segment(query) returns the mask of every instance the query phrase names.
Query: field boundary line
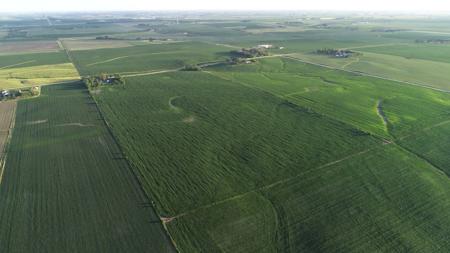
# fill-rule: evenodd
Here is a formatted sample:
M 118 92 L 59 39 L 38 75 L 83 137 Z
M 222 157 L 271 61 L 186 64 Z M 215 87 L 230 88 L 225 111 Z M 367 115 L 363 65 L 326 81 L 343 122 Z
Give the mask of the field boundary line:
M 408 138 L 416 135 L 420 133 L 421 132 L 425 132 L 437 127 L 445 125 L 450 123 L 450 119 L 435 124 L 424 128 L 416 131 L 417 132 L 409 134 L 396 138 L 396 140 L 401 141 Z
M 280 57 L 297 61 L 307 64 L 313 65 L 329 69 L 338 70 L 336 71 L 341 71 L 357 75 L 362 76 L 370 77 L 383 80 L 390 81 L 407 85 L 425 88 L 428 89 L 445 93 L 450 93 L 450 90 L 443 89 L 434 87 L 426 84 L 415 83 L 407 81 L 404 81 L 376 75 L 370 74 L 365 72 L 348 70 L 341 68 L 319 63 L 315 63 L 310 61 L 307 61 L 297 57 L 292 56 L 293 54 L 289 55 L 280 55 Z
M 30 60 L 32 61 L 28 61 L 20 63 L 15 64 L 2 67 L 0 67 L 0 71 L 1 70 L 9 68 L 18 66 L 23 65 L 28 63 L 32 63 L 37 61 L 35 60 Z
M 144 76 L 160 74 L 166 73 L 175 72 L 182 70 L 184 68 L 176 68 L 178 69 L 174 69 L 164 70 L 156 71 L 141 73 L 133 74 L 123 75 L 122 77 L 126 78 L 129 77 L 133 77 Z
M 134 167 L 131 162 L 128 158 L 123 148 L 120 144 L 119 140 L 114 133 L 110 124 L 106 118 L 103 112 L 94 96 L 89 92 L 89 96 L 94 102 L 101 119 L 108 133 L 119 150 L 121 155 L 126 162 L 128 171 L 131 175 L 135 182 L 137 186 L 137 190 L 142 194 L 143 199 L 145 199 L 153 210 L 156 215 L 159 215 L 155 206 L 153 203 L 152 198 L 145 190 L 145 189 L 140 178 L 143 178 L 143 176 L 139 169 Z M 176 244 L 169 231 L 161 219 L 159 223 L 166 233 L 167 238 L 172 244 L 172 245 L 177 252 L 181 252 L 178 249 Z
M 97 65 L 110 62 L 117 60 L 133 57 L 147 55 L 158 55 L 171 54 L 175 54 L 180 52 L 184 50 L 180 50 L 178 51 L 160 52 L 155 53 L 151 53 L 137 54 L 121 56 L 105 60 L 97 62 L 92 63 L 85 65 L 86 67 L 91 66 Z
M 301 176 L 307 173 L 320 169 L 326 168 L 330 166 L 335 165 L 361 155 L 363 155 L 369 152 L 383 147 L 389 145 L 394 145 L 402 150 L 415 156 L 424 161 L 439 172 L 447 176 L 449 176 L 438 167 L 431 163 L 426 159 L 412 151 L 404 147 L 395 141 L 384 141 L 384 142 L 374 147 L 363 150 L 353 154 L 351 154 L 342 158 L 322 165 L 314 168 L 305 172 L 298 174 L 288 178 L 282 179 L 273 183 L 233 196 L 222 200 L 198 207 L 176 215 L 162 219 L 164 224 L 169 223 L 176 219 L 189 215 L 198 211 L 198 210 L 205 209 L 228 202 L 234 200 L 242 198 L 249 194 L 258 192 L 262 190 L 266 190 L 279 185 L 290 181 L 296 179 Z M 450 123 L 450 120 L 447 120 L 422 129 L 419 131 L 427 131 L 435 127 L 438 127 Z M 417 132 L 397 139 L 398 140 L 402 140 L 409 137 L 419 134 Z
M 312 172 L 318 169 L 322 169 L 342 162 L 364 154 L 384 146 L 392 144 L 392 142 L 387 143 L 383 143 L 375 147 L 366 149 L 349 155 L 334 161 L 332 161 L 314 168 L 310 170 L 300 173 L 288 178 L 282 179 L 267 185 L 239 194 L 233 196 L 225 199 L 201 206 L 185 212 L 176 215 L 171 217 L 165 218 L 164 223 L 169 223 L 174 220 L 190 214 L 194 213 L 199 210 L 208 208 L 228 202 L 234 200 L 242 198 L 249 194 L 256 193 L 260 191 L 269 189 L 298 178 L 299 177 L 304 175 L 304 174 Z
M 92 66 L 104 63 L 112 62 L 113 61 L 126 58 L 130 57 L 132 56 L 120 56 L 122 57 L 118 57 L 109 59 L 102 61 L 91 63 L 84 66 L 88 67 L 86 66 Z
M 350 47 L 341 48 L 341 50 L 347 50 L 358 49 L 371 48 L 378 47 L 389 46 L 406 45 L 415 45 L 411 43 L 398 42 L 400 43 L 386 43 L 374 44 L 358 46 Z

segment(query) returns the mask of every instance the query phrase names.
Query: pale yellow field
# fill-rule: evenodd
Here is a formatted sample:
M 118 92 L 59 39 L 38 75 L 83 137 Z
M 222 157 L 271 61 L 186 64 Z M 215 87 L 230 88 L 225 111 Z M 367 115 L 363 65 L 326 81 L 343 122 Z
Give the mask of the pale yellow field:
M 13 88 L 19 88 L 56 83 L 64 81 L 75 80 L 80 78 L 78 73 L 72 63 L 64 63 L 66 64 L 46 65 L 37 66 L 29 67 L 18 68 L 4 69 L 0 69 L 0 89 Z
M 128 47 L 133 46 L 133 41 L 117 40 L 93 40 L 95 39 L 87 40 L 76 40 L 68 39 L 63 41 L 66 47 L 70 50 L 90 50 L 94 49 L 111 48 L 117 48 Z

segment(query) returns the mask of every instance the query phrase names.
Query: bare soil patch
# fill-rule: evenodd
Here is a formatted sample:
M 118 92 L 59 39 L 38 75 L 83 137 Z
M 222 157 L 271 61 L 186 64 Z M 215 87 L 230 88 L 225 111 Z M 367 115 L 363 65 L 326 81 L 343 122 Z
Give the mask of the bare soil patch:
M 190 116 L 188 117 L 183 119 L 182 122 L 185 123 L 189 124 L 195 122 L 195 118 L 194 116 Z
M 11 135 L 12 130 L 14 126 L 15 117 L 15 113 L 17 104 L 16 101 L 9 101 L 7 102 L 0 102 L 0 184 L 2 179 L 3 173 L 4 164 L 6 156 L 6 146 Z
M 118 40 L 99 40 L 92 39 L 88 40 L 64 40 L 64 42 L 68 49 L 72 51 L 81 50 L 89 50 L 107 48 L 120 48 L 133 46 L 134 45 L 130 42 L 132 41 Z

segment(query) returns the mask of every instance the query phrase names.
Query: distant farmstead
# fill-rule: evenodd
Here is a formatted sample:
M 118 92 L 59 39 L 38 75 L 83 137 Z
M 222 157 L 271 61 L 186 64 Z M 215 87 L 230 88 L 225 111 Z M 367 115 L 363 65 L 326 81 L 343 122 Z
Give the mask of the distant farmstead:
M 9 91 L 5 90 L 2 90 L 0 94 L 0 97 L 8 97 L 10 95 Z
M 273 45 L 267 44 L 261 44 L 263 45 L 258 45 L 257 48 L 259 48 L 270 49 L 274 47 Z

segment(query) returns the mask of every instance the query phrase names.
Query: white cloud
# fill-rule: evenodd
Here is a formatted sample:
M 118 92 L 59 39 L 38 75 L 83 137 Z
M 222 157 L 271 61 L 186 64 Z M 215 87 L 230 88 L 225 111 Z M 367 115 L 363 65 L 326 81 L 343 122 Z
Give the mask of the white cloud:
M 353 0 L 247 0 L 143 0 L 71 0 L 67 1 L 55 0 L 3 0 L 7 3 L 2 3 L 0 7 L 0 11 L 38 11 L 42 12 L 51 11 L 58 11 L 62 10 L 67 11 L 104 10 L 313 10 L 377 10 L 400 11 L 450 11 L 450 1 L 444 0 L 429 0 L 425 1 L 403 0 L 379 0 L 375 1 Z

